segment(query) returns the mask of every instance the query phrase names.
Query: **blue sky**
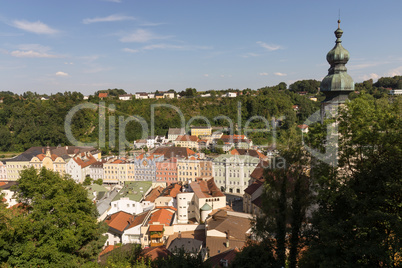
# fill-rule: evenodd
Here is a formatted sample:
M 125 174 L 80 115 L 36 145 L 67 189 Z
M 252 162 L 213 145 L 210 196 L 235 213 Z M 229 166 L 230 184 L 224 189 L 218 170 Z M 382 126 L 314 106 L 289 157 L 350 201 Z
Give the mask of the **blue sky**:
M 192 86 L 200 91 L 212 89 L 245 88 L 257 89 L 261 87 L 275 85 L 282 81 L 289 84 L 302 79 L 322 79 L 327 73 L 326 53 L 334 46 L 339 8 L 341 12 L 341 27 L 344 32 L 342 45 L 351 53 L 351 59 L 347 65 L 349 73 L 356 82 L 384 76 L 402 75 L 401 26 L 402 1 L 355 0 L 351 1 L 252 1 L 220 0 L 208 1 L 144 0 L 140 1 L 128 0 L 35 0 L 1 1 L 0 13 L 0 91 L 9 90 L 18 93 L 29 91 L 48 94 L 67 91 L 79 91 L 86 95 L 106 88 L 122 88 L 129 92 L 164 90 L 173 89 L 180 91 Z

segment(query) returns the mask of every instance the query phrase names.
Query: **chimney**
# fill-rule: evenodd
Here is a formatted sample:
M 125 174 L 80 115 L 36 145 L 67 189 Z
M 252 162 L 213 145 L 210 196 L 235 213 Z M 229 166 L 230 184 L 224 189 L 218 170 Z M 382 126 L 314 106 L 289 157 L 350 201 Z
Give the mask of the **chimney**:
M 226 248 L 229 248 L 229 241 L 230 233 L 229 229 L 226 233 Z

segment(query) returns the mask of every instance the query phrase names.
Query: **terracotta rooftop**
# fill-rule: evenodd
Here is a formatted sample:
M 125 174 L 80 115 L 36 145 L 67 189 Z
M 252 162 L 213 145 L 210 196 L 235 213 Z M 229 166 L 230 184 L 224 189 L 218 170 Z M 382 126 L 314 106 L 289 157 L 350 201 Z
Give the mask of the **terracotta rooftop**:
M 213 178 L 207 181 L 201 180 L 194 182 L 190 183 L 190 186 L 194 193 L 200 198 L 220 197 L 224 195 L 216 185 Z
M 80 168 L 84 168 L 93 164 L 97 162 L 97 161 L 92 155 L 88 155 L 86 160 L 84 160 L 78 157 L 73 158 L 74 161 L 80 166 L 82 167 Z
M 262 159 L 267 159 L 267 156 L 263 154 L 257 150 L 245 149 L 233 149 L 233 150 L 229 152 L 233 155 L 248 155 L 254 157 L 256 157 Z
M 229 247 L 226 246 L 227 239 L 224 237 L 207 237 L 206 240 L 206 247 L 207 247 L 209 251 L 209 255 L 211 258 L 219 254 L 235 248 L 242 248 L 245 246 L 246 242 L 247 241 L 235 239 L 229 239 Z
M 113 250 L 118 247 L 120 246 L 118 245 L 109 245 L 107 246 L 103 249 L 99 255 L 100 256 L 101 256 Z
M 179 137 L 175 140 L 178 141 L 189 141 L 196 142 L 198 141 L 198 137 L 197 136 L 185 135 L 180 135 L 182 136 L 177 136 Z
M 182 186 L 180 184 L 176 183 L 170 185 L 164 189 L 161 195 L 162 196 L 167 196 L 171 197 L 176 198 L 177 194 L 180 193 Z
M 108 97 L 108 93 L 99 93 L 99 98 L 104 98 Z
M 152 153 L 157 154 L 163 154 L 165 159 L 169 159 L 173 157 L 182 157 L 187 158 L 192 155 L 196 154 L 195 152 L 188 148 L 182 147 L 159 147 L 152 151 Z
M 262 208 L 262 197 L 260 196 L 258 197 L 252 201 L 252 204 L 256 205 L 257 207 Z
M 151 247 L 143 249 L 142 254 L 143 252 L 144 256 L 148 256 L 152 260 L 154 260 L 158 258 L 167 258 L 172 253 L 168 250 L 167 250 L 165 246 L 160 246 L 158 247 Z
M 244 192 L 250 195 L 251 195 L 258 189 L 263 186 L 264 181 L 262 180 L 257 180 L 254 182 L 245 189 Z
M 109 216 L 105 219 L 105 221 L 108 225 L 110 229 L 111 228 L 118 231 L 118 232 L 122 232 L 130 226 L 133 220 L 133 215 L 123 211 L 119 211 Z
M 153 213 L 152 214 L 148 223 L 148 224 L 152 224 L 157 223 L 162 224 L 166 226 L 170 226 L 173 220 L 174 212 L 164 208 L 162 208 Z
M 266 161 L 261 161 L 263 162 L 259 162 L 254 170 L 250 175 L 250 177 L 257 180 L 259 179 L 263 179 L 264 177 L 264 167 L 268 167 L 269 165 L 270 164 Z
M 162 225 L 150 225 L 149 228 L 149 230 L 147 231 L 152 232 L 162 232 L 164 230 L 164 226 Z
M 232 248 L 218 254 L 210 258 L 209 259 L 209 263 L 210 263 L 212 267 L 223 267 L 222 264 L 221 260 L 225 260 L 230 266 L 230 263 L 234 260 L 237 253 L 241 251 L 236 247 L 234 248 Z
M 229 238 L 234 239 L 246 241 L 246 233 L 250 230 L 251 226 L 251 219 L 247 216 L 250 214 L 240 213 L 246 216 L 242 217 L 233 215 L 228 215 L 228 212 L 224 210 L 221 210 L 216 213 L 212 215 L 212 217 L 207 220 L 207 225 L 208 230 L 216 230 L 222 233 L 225 233 L 229 235 Z
M 302 125 L 298 125 L 298 128 L 303 129 L 308 129 L 309 126 L 305 124 L 300 124 Z
M 157 186 L 157 187 L 151 190 L 151 191 L 144 200 L 146 201 L 155 202 L 156 198 L 160 196 L 163 190 L 163 187 L 159 186 Z
M 146 211 L 144 212 L 143 212 L 139 214 L 137 214 L 134 218 L 134 219 L 131 223 L 127 229 L 129 229 L 142 224 L 147 217 L 149 215 L 150 211 Z

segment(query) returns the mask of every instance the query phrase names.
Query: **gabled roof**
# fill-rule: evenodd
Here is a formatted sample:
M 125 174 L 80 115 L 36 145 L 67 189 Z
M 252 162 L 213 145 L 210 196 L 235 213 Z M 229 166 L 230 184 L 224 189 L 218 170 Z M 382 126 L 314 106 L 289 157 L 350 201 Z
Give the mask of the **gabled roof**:
M 172 253 L 168 250 L 167 250 L 165 246 L 161 246 L 157 247 L 151 247 L 143 249 L 142 253 L 146 256 L 150 257 L 153 261 L 154 260 L 158 258 L 167 258 Z
M 261 208 L 262 208 L 262 197 L 260 196 L 258 197 L 252 201 L 252 205 L 253 204 L 258 207 Z
M 173 157 L 177 158 L 178 157 L 188 158 L 190 156 L 196 154 L 195 152 L 188 148 L 182 147 L 162 147 L 162 146 L 153 150 L 152 153 L 157 154 L 163 154 L 165 159 L 169 159 Z
M 167 196 L 171 197 L 176 198 L 177 194 L 180 193 L 182 186 L 180 184 L 176 183 L 172 184 L 171 184 L 164 189 L 161 195 L 162 196 Z
M 180 137 L 179 135 L 175 141 L 187 141 L 196 142 L 198 141 L 198 137 L 197 136 L 187 135 L 181 135 Z
M 153 224 L 159 222 L 157 223 L 162 224 L 166 226 L 170 226 L 172 224 L 173 220 L 174 212 L 164 208 L 162 208 L 152 213 L 152 214 L 148 223 L 149 224 Z
M 230 151 L 230 154 L 235 155 L 248 155 L 254 157 L 256 157 L 262 159 L 267 159 L 267 156 L 266 156 L 259 151 L 258 150 L 246 149 L 232 149 L 234 150 Z
M 159 186 L 155 187 L 157 188 L 152 189 L 150 193 L 148 194 L 144 200 L 146 201 L 153 202 L 151 203 L 155 202 L 156 198 L 160 196 L 163 190 L 163 187 Z
M 92 155 L 88 155 L 86 160 L 85 158 L 85 160 L 78 157 L 73 158 L 74 161 L 82 168 L 88 167 L 89 166 L 97 162 L 96 157 L 95 159 Z
M 247 231 L 251 229 L 251 221 L 252 215 L 244 213 L 239 213 L 238 212 L 239 216 L 232 215 L 228 215 L 228 211 L 221 210 L 213 214 L 207 221 L 208 226 L 208 230 L 216 230 L 222 233 L 226 233 L 229 238 L 237 239 L 241 240 L 246 241 L 246 235 Z
M 112 229 L 116 230 L 121 233 L 125 231 L 124 230 L 128 228 L 134 219 L 133 215 L 123 211 L 119 211 L 109 216 L 105 219 L 105 223 L 109 225 L 109 230 Z
M 218 254 L 208 259 L 212 267 L 223 267 L 221 266 L 222 262 L 220 261 L 225 260 L 229 264 L 233 261 L 237 253 L 241 251 L 236 247 L 234 247 Z
M 256 167 L 250 175 L 250 177 L 257 180 L 265 178 L 264 177 L 264 167 L 268 167 L 269 166 L 268 162 L 264 161 L 262 161 L 258 163 Z
M 305 124 L 300 124 L 302 125 L 298 125 L 298 128 L 302 129 L 302 130 L 310 128 L 309 127 L 309 126 Z
M 190 183 L 190 186 L 194 193 L 200 198 L 220 197 L 224 196 L 224 195 L 216 185 L 213 178 L 207 181 L 201 180 L 199 180 L 195 182 Z
M 142 225 L 147 217 L 150 213 L 150 211 L 147 211 L 143 212 L 139 214 L 137 214 L 134 218 L 134 219 L 131 223 L 127 229 L 129 229 L 139 225 Z
M 174 252 L 180 249 L 181 247 L 187 253 L 198 253 L 202 247 L 203 241 L 191 238 L 177 238 L 172 241 L 168 248 L 169 251 Z
M 261 187 L 262 187 L 263 183 L 261 180 L 258 180 L 254 182 L 245 189 L 244 192 L 250 195 L 251 195 Z
M 108 97 L 108 93 L 99 93 L 99 98 L 104 98 Z

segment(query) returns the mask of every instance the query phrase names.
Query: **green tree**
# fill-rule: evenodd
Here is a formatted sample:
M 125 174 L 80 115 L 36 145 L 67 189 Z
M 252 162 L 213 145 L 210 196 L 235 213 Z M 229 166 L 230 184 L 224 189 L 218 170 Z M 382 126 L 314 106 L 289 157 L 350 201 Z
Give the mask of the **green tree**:
M 402 194 L 402 174 L 400 162 L 402 158 L 402 109 L 401 98 L 395 98 L 389 102 L 388 98 L 376 100 L 371 96 L 365 94 L 349 103 L 341 111 L 338 119 L 339 125 L 339 165 L 335 169 L 324 164 L 314 167 L 314 173 L 320 186 L 317 199 L 318 211 L 314 214 L 313 223 L 314 227 L 309 248 L 301 260 L 301 267 L 402 267 L 402 243 Z
M 70 178 L 62 177 L 58 174 L 43 168 L 39 172 L 33 168 L 22 170 L 17 191 L 17 196 L 24 209 L 14 214 L 9 221 L 9 234 L 2 237 L 8 244 L 2 251 L 2 262 L 6 262 L 12 267 L 66 267 L 77 267 L 86 262 L 97 257 L 106 239 L 102 234 L 106 231 L 104 224 L 98 223 L 96 219 L 97 213 L 96 207 L 87 197 L 87 192 L 81 185 L 77 184 Z

